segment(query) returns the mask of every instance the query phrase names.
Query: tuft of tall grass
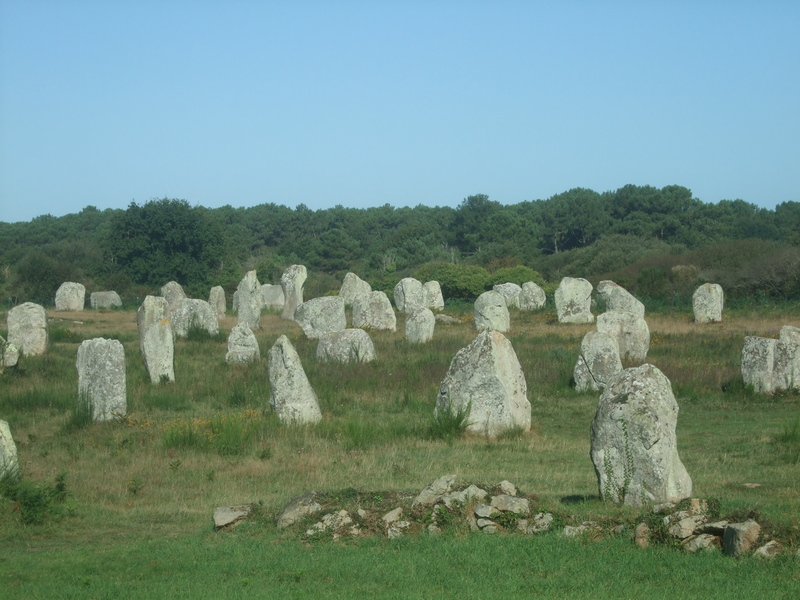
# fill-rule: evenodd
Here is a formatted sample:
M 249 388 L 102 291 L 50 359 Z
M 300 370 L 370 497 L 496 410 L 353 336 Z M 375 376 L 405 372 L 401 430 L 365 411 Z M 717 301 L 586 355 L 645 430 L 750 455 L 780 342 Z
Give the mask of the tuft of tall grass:
M 72 411 L 70 420 L 66 424 L 67 431 L 76 431 L 90 426 L 94 421 L 93 407 L 88 398 L 80 395 Z
M 782 433 L 776 436 L 775 440 L 781 447 L 782 453 L 787 463 L 796 464 L 800 463 L 800 415 L 791 423 L 784 426 Z
M 465 407 L 454 408 L 451 404 L 447 405 L 445 409 L 435 411 L 430 428 L 430 437 L 434 439 L 444 440 L 451 445 L 456 438 L 463 436 L 470 424 L 471 402 Z

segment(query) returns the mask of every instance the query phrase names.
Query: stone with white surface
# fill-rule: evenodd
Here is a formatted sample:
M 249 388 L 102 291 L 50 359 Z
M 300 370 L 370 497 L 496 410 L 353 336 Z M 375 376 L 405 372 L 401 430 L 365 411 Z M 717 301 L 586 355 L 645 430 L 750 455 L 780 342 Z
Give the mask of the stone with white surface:
M 319 422 L 322 417 L 317 398 L 304 371 L 299 356 L 287 337 L 282 334 L 268 352 L 268 368 L 270 387 L 270 404 L 277 414 L 281 422 L 292 424 L 309 424 Z
M 101 338 L 94 338 L 81 343 L 78 349 L 76 365 L 78 372 L 78 401 L 88 409 L 93 421 L 98 422 L 124 417 L 127 409 L 126 376 L 124 348 L 118 340 Z
M 63 282 L 56 292 L 55 299 L 55 311 L 83 311 L 85 304 L 85 285 L 74 282 Z
M 17 347 L 23 356 L 34 356 L 43 354 L 48 350 L 49 334 L 47 316 L 43 306 L 30 302 L 26 302 L 12 308 L 7 315 L 8 337 L 8 343 Z
M 585 279 L 579 278 L 564 277 L 556 290 L 554 297 L 559 323 L 594 323 L 594 317 L 591 312 L 591 295 L 594 287 Z
M 469 411 L 467 431 L 492 438 L 516 427 L 528 432 L 531 425 L 531 405 L 527 398 L 527 385 L 518 359 L 510 342 L 499 331 L 485 330 L 478 334 L 474 341 L 455 355 L 441 384 L 435 407 L 435 415 L 445 411 L 453 413 Z

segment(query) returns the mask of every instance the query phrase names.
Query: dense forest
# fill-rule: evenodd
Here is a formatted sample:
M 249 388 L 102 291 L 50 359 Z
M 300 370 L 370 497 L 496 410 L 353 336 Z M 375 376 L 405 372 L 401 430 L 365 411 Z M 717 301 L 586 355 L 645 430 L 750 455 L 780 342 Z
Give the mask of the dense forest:
M 284 268 L 297 262 L 308 267 L 307 298 L 337 290 L 346 271 L 353 271 L 379 289 L 390 291 L 402 276 L 439 280 L 447 298 L 472 298 L 496 282 L 537 280 L 552 289 L 563 276 L 585 277 L 594 283 L 611 278 L 639 296 L 667 300 L 685 296 L 705 280 L 722 284 L 728 298 L 800 299 L 800 202 L 784 202 L 771 211 L 740 200 L 703 203 L 682 186 L 653 187 L 629 185 L 603 194 L 579 187 L 543 200 L 504 205 L 483 194 L 468 196 L 457 208 L 420 206 L 355 209 L 341 206 L 314 211 L 301 204 L 294 209 L 275 204 L 209 209 L 175 199 L 158 199 L 116 210 L 85 207 L 80 213 L 57 217 L 45 215 L 24 223 L 0 223 L 0 293 L 8 305 L 29 300 L 52 306 L 55 290 L 64 281 L 79 281 L 90 291 L 115 290 L 128 299 L 152 293 L 169 280 L 179 281 L 193 297 L 207 297 L 211 285 L 222 285 L 230 293 L 247 270 L 257 269 L 261 283 L 277 283 Z

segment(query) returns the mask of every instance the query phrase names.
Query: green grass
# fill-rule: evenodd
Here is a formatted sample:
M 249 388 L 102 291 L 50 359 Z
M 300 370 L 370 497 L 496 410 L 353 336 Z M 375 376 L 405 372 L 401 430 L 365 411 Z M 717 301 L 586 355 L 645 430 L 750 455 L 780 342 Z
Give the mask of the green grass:
M 728 559 L 720 555 L 687 556 L 668 548 L 637 551 L 628 538 L 569 541 L 547 533 L 539 537 L 470 535 L 463 527 L 451 527 L 442 538 L 377 539 L 304 545 L 297 531 L 276 532 L 273 517 L 291 497 L 310 491 L 353 490 L 360 503 L 375 510 L 394 494 L 413 494 L 444 473 L 457 473 L 459 483 L 496 484 L 505 478 L 536 498 L 537 510 L 552 511 L 563 524 L 590 520 L 631 525 L 639 514 L 626 507 L 600 501 L 589 449 L 589 430 L 599 396 L 576 393 L 569 384 L 582 337 L 592 326 L 558 326 L 552 313 L 513 313 L 510 338 L 526 376 L 532 411 L 532 431 L 513 430 L 493 441 L 470 435 L 433 435 L 435 402 L 439 385 L 455 353 L 476 337 L 471 322 L 438 328 L 430 345 L 407 345 L 401 332 L 370 332 L 379 360 L 363 365 L 317 363 L 315 341 L 306 339 L 296 324 L 265 314 L 257 335 L 263 359 L 245 366 L 225 364 L 226 338 L 235 319 L 224 319 L 219 336 L 176 341 L 174 384 L 151 385 L 139 352 L 133 311 L 114 311 L 93 316 L 95 323 L 59 325 L 76 333 L 62 335 L 45 356 L 27 358 L 4 376 L 0 417 L 8 421 L 17 444 L 26 485 L 46 489 L 60 472 L 69 473 L 69 511 L 27 523 L 16 500 L 0 498 L 0 585 L 14 597 L 226 597 L 269 596 L 380 597 L 470 597 L 651 597 L 794 596 L 799 582 L 795 559 L 781 558 L 772 563 Z M 748 314 L 746 318 L 696 328 L 682 316 L 649 318 L 653 341 L 648 359 L 670 377 L 679 404 L 678 445 L 698 497 L 720 499 L 722 515 L 757 514 L 765 529 L 795 551 L 800 547 L 799 395 L 788 393 L 765 397 L 745 387 L 739 373 L 743 335 L 773 335 L 782 324 L 800 324 L 796 319 Z M 126 419 L 79 428 L 66 427 L 77 404 L 76 339 L 104 336 L 116 334 L 125 346 L 129 413 Z M 280 334 L 289 335 L 318 396 L 324 419 L 314 427 L 282 426 L 270 409 L 266 354 Z M 257 502 L 261 516 L 229 533 L 210 533 L 211 513 L 216 506 Z
M 528 538 L 507 536 L 427 537 L 389 541 L 374 539 L 345 544 L 324 542 L 308 546 L 275 534 L 253 536 L 248 533 L 223 534 L 200 533 L 175 539 L 169 537 L 131 540 L 124 544 L 98 540 L 88 545 L 59 547 L 45 544 L 6 547 L 0 578 L 7 598 L 46 597 L 71 598 L 265 598 L 467 598 L 672 598 L 794 598 L 800 590 L 800 577 L 793 559 L 786 558 L 767 563 L 751 559 L 735 561 L 716 554 L 688 555 L 666 549 L 641 552 L 623 538 L 591 542 L 560 539 L 553 535 Z

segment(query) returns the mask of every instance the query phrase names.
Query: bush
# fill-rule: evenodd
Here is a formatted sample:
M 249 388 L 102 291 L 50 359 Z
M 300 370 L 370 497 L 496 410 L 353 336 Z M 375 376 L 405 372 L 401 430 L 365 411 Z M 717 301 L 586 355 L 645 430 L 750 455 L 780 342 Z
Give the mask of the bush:
M 423 266 L 415 272 L 415 277 L 423 283 L 434 280 L 439 282 L 445 298 L 473 299 L 488 289 L 490 277 L 488 271 L 482 267 L 474 265 L 468 265 L 439 262 L 432 262 Z
M 66 485 L 67 472 L 57 475 L 53 485 L 36 483 L 22 478 L 16 470 L 5 474 L 0 480 L 0 496 L 7 498 L 14 504 L 14 509 L 19 511 L 22 521 L 26 525 L 40 525 L 51 519 L 60 518 L 64 513 L 64 504 L 68 496 Z

